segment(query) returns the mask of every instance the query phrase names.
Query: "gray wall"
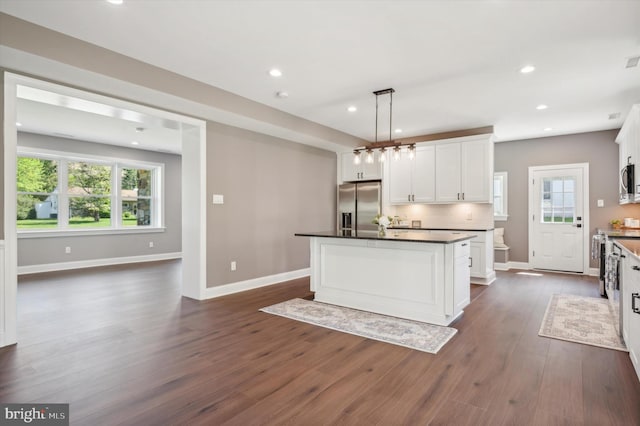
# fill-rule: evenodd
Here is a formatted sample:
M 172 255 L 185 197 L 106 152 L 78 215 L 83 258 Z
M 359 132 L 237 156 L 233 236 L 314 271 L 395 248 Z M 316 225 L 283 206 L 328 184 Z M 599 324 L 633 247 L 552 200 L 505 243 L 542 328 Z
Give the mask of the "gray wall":
M 618 130 L 603 131 L 500 143 L 495 143 L 495 172 L 508 172 L 508 222 L 495 222 L 495 227 L 505 227 L 505 240 L 510 249 L 509 261 L 528 262 L 528 167 L 560 164 L 581 163 L 589 163 L 589 210 L 590 218 L 589 241 L 594 230 L 599 227 L 608 228 L 610 219 L 628 217 L 640 217 L 640 205 L 618 206 L 618 145 L 615 141 Z M 603 199 L 605 207 L 599 209 L 596 205 L 597 199 Z M 597 265 L 592 261 L 592 268 Z
M 207 191 L 208 195 L 207 222 L 207 280 L 210 287 L 309 267 L 309 243 L 307 238 L 293 236 L 295 232 L 335 229 L 337 159 L 334 153 L 215 123 L 207 123 Z M 223 194 L 224 205 L 212 205 L 212 194 Z M 230 272 L 230 261 L 237 261 L 237 271 Z
M 98 259 L 181 252 L 181 156 L 133 149 L 128 148 L 27 133 L 18 132 L 18 146 L 39 148 L 72 153 L 78 153 L 123 159 L 146 161 L 164 164 L 165 226 L 166 232 L 124 235 L 68 236 L 62 237 L 18 238 L 18 265 L 23 266 Z M 71 254 L 65 254 L 64 250 L 67 245 L 72 248 Z M 154 248 L 149 248 L 149 241 L 154 242 Z

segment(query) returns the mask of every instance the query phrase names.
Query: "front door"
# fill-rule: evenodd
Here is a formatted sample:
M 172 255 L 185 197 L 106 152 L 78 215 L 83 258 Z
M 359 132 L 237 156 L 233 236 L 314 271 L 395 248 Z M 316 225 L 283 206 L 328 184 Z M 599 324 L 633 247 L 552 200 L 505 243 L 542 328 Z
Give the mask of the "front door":
M 529 209 L 530 225 L 529 241 L 530 257 L 530 263 L 532 268 L 573 272 L 584 272 L 585 264 L 585 225 L 584 206 L 588 196 L 585 190 L 584 180 L 588 175 L 588 165 L 584 164 L 535 167 L 529 167 L 530 187 L 530 205 Z

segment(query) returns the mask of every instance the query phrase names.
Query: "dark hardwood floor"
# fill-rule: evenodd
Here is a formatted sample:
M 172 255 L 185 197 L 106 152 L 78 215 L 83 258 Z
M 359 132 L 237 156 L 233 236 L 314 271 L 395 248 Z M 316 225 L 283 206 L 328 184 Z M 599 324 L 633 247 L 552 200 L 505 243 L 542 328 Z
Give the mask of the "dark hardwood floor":
M 70 402 L 72 425 L 179 425 L 324 424 L 543 425 L 564 424 L 607 425 L 640 425 L 640 386 L 627 353 L 540 337 L 537 333 L 551 293 L 597 296 L 595 278 L 549 273 L 539 276 L 500 272 L 497 281 L 489 287 L 473 287 L 471 304 L 454 327 L 460 331 L 436 356 L 258 312 L 261 307 L 296 297 L 310 297 L 307 278 L 208 301 L 200 302 L 179 297 L 180 261 L 154 263 L 22 276 L 19 281 L 19 345 L 0 349 L 0 402 Z

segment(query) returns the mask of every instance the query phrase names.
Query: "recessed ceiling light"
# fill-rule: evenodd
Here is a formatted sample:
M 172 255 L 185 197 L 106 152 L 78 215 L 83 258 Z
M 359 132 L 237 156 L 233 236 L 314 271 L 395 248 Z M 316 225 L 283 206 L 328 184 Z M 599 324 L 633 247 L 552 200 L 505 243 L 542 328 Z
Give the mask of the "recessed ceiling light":
M 520 70 L 521 73 L 525 74 L 533 72 L 536 69 L 535 66 L 531 65 L 525 65 L 527 66 L 523 66 Z
M 137 132 L 144 132 L 146 129 L 143 127 L 136 127 L 135 130 Z
M 272 77 L 278 77 L 282 76 L 282 74 L 281 70 L 274 68 L 270 70 L 269 73 Z
M 545 132 L 553 130 L 551 127 L 547 127 L 543 129 Z
M 18 122 L 17 122 L 14 124 L 18 127 L 21 127 L 22 125 L 22 123 Z
M 397 128 L 396 130 L 395 128 L 395 133 L 400 134 L 398 133 L 402 133 L 402 129 L 401 128 Z
M 537 110 L 543 110 L 548 108 L 548 106 L 544 104 L 541 104 L 536 107 Z
M 132 141 L 131 144 L 134 145 L 139 145 L 139 142 L 136 141 Z
M 626 63 L 626 68 L 632 68 L 638 66 L 638 64 L 640 61 L 640 56 L 638 56 L 634 57 L 628 58 L 627 65 Z
M 617 119 L 620 117 L 621 113 L 620 112 L 616 112 L 608 115 L 608 119 L 610 120 Z
M 347 108 L 348 113 L 349 112 L 355 112 L 357 111 L 357 107 L 352 105 Z
M 106 0 L 108 3 L 116 5 L 120 5 L 123 4 L 123 0 Z
M 284 91 L 278 91 L 276 94 L 277 97 L 280 98 L 288 98 L 289 95 L 288 92 Z

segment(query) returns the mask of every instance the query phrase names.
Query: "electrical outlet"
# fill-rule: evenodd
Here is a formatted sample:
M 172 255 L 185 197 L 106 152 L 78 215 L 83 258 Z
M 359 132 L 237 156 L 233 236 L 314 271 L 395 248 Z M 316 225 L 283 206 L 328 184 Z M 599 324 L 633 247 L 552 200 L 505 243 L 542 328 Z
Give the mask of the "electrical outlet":
M 604 207 L 604 200 L 602 199 L 598 199 L 597 202 L 597 207 Z
M 230 265 L 231 271 L 236 271 L 237 267 L 236 261 L 232 261 Z
M 71 247 L 67 246 L 66 248 L 65 246 L 65 252 L 66 254 L 70 254 L 71 252 Z
M 153 248 L 154 247 L 154 243 L 155 242 L 151 241 L 149 243 L 149 248 Z

